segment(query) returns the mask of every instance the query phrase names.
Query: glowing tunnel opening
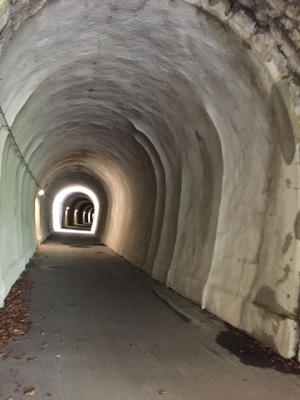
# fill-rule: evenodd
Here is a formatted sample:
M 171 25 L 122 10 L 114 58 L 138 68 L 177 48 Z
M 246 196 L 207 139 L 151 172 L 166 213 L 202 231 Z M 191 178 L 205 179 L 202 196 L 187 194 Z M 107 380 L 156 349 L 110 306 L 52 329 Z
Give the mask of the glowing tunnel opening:
M 94 217 L 92 221 L 91 231 L 83 231 L 81 230 L 76 232 L 83 233 L 89 233 L 93 234 L 96 231 L 99 212 L 99 203 L 97 197 L 94 192 L 87 188 L 83 186 L 68 186 L 68 187 L 60 191 L 55 198 L 52 210 L 53 228 L 55 232 L 60 231 L 67 232 L 71 232 L 73 233 L 77 231 L 68 229 L 62 228 L 63 215 L 64 215 L 67 208 L 64 203 L 67 198 L 71 195 L 76 193 L 83 194 L 89 197 L 93 203 L 94 207 Z

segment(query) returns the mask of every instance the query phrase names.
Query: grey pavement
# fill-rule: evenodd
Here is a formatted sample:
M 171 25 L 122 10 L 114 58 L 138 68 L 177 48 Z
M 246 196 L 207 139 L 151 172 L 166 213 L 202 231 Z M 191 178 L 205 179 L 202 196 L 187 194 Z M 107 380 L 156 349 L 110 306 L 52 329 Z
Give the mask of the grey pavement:
M 154 399 L 179 400 L 279 400 L 300 399 L 300 377 L 296 368 L 288 370 L 269 353 L 256 348 L 250 355 L 249 350 L 255 346 L 223 323 L 202 312 L 200 308 L 160 284 L 100 243 L 92 235 L 76 233 L 56 233 L 40 245 L 32 260 L 36 266 L 28 270 L 34 285 L 26 296 L 30 313 L 31 330 L 7 346 L 15 357 L 0 360 L 0 381 L 1 399 L 21 400 L 30 398 L 60 400 L 150 400 Z M 24 393 L 31 388 L 35 389 L 30 397 Z

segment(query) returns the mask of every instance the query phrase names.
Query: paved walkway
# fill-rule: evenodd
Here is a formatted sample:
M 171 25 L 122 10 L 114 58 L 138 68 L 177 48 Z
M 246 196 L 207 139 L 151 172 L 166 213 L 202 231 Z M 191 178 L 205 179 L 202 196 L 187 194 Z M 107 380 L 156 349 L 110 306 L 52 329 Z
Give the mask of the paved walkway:
M 17 356 L 0 360 L 0 379 L 1 399 L 28 399 L 24 391 L 31 389 L 32 399 L 75 400 L 151 400 L 155 399 L 184 400 L 277 400 L 300 399 L 300 376 L 295 368 L 285 369 L 284 364 L 273 355 L 253 348 L 253 343 L 237 333 L 226 328 L 222 322 L 208 317 L 195 306 L 156 282 L 112 251 L 95 240 L 92 235 L 59 233 L 52 236 L 40 246 L 33 260 L 35 267 L 29 270 L 34 284 L 29 295 L 31 331 L 7 346 Z

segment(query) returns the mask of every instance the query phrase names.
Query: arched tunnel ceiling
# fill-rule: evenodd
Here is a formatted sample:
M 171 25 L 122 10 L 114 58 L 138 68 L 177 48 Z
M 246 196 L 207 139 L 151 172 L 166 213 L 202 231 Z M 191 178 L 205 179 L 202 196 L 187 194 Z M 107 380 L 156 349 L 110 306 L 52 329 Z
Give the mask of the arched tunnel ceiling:
M 74 8 L 68 1 L 53 3 L 23 25 L 15 34 L 13 42 L 3 54 L 0 70 L 2 81 L 1 102 L 20 145 L 38 180 L 47 183 L 53 179 L 49 171 L 69 171 L 69 177 L 80 170 L 95 171 L 107 182 L 113 174 L 119 175 L 124 182 L 129 175 L 145 181 L 146 170 L 151 168 L 147 153 L 143 148 L 140 137 L 145 135 L 156 148 L 161 158 L 171 165 L 184 150 L 189 158 L 187 140 L 193 146 L 196 140 L 195 129 L 201 136 L 209 138 L 214 134 L 211 119 L 223 142 L 239 125 L 239 135 L 250 135 L 249 122 L 253 125 L 253 114 L 257 130 L 265 125 L 266 114 L 264 105 L 271 82 L 253 56 L 234 35 L 224 31 L 224 27 L 218 22 L 206 19 L 191 6 L 179 3 L 172 7 L 166 2 L 153 1 L 148 3 L 136 0 L 128 2 L 98 2 L 78 3 Z M 243 107 L 247 108 L 247 116 L 241 117 Z M 232 39 L 236 45 L 227 46 Z
M 271 334 L 272 324 L 266 328 L 260 313 L 265 312 L 272 321 L 274 313 L 282 312 L 282 302 L 287 316 L 272 346 L 289 355 L 295 352 L 295 308 L 298 301 L 296 290 L 286 301 L 287 287 L 279 292 L 278 304 L 260 295 L 260 290 L 272 281 L 274 273 L 269 266 L 274 265 L 280 278 L 282 254 L 277 254 L 285 237 L 293 228 L 295 214 L 286 212 L 289 204 L 296 204 L 296 191 L 290 192 L 288 201 L 278 200 L 276 196 L 288 180 L 296 185 L 294 165 L 295 147 L 293 132 L 288 112 L 268 72 L 247 44 L 218 20 L 181 1 L 136 0 L 78 1 L 65 0 L 51 3 L 20 27 L 2 54 L 0 66 L 0 102 L 21 150 L 37 179 L 50 196 L 41 201 L 42 232 L 49 233 L 51 200 L 66 184 L 84 184 L 95 192 L 100 201 L 101 238 L 117 252 L 161 281 L 208 308 L 227 321 L 259 337 Z M 19 176 L 9 139 L 4 145 L 3 174 L 10 170 Z M 276 232 L 272 243 L 276 250 L 271 255 L 269 251 L 270 232 Z M 294 281 L 298 269 L 294 264 L 288 282 Z M 19 184 L 28 190 L 26 199 L 34 198 L 25 181 Z M 14 190 L 5 180 L 2 187 L 10 193 Z M 279 210 L 281 216 L 275 224 L 273 217 Z M 283 335 L 289 335 L 290 341 L 286 343 Z

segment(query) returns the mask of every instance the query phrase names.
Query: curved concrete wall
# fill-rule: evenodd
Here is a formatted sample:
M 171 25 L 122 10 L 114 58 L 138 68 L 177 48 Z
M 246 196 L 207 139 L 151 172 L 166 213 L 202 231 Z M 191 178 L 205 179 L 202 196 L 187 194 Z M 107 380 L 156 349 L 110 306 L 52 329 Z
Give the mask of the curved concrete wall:
M 52 202 L 58 192 L 69 184 L 83 184 L 96 193 L 103 211 L 100 215 L 98 235 L 106 244 L 157 279 L 198 303 L 231 324 L 244 330 L 266 343 L 286 357 L 293 357 L 297 351 L 299 330 L 298 323 L 299 264 L 298 259 L 298 172 L 299 158 L 295 140 L 298 123 L 295 105 L 288 91 L 292 84 L 290 80 L 283 82 L 261 55 L 234 32 L 211 14 L 217 14 L 222 19 L 220 8 L 225 2 L 204 3 L 197 7 L 184 2 L 150 1 L 78 1 L 64 0 L 50 4 L 21 26 L 3 52 L 0 64 L 0 102 L 22 153 L 46 195 L 36 200 L 37 187 L 19 159 L 5 127 L 1 128 L 2 163 L 0 173 L 1 272 L 0 295 L 5 296 L 38 242 L 52 231 L 51 218 Z

